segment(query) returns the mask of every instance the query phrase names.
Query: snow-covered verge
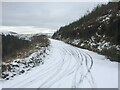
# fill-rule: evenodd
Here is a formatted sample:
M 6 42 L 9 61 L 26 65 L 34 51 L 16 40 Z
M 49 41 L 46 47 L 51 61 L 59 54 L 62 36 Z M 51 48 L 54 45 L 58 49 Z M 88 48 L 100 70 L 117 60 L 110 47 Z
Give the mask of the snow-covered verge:
M 91 51 L 74 47 L 63 42 L 51 39 L 50 38 L 51 43 L 50 48 L 49 55 L 47 55 L 44 59 L 44 63 L 43 65 L 39 65 L 33 68 L 29 71 L 20 75 L 17 76 L 12 79 L 8 80 L 0 80 L 0 87 L 3 88 L 118 88 L 118 63 L 116 62 L 112 62 L 104 56 Z
M 75 46 L 83 48 L 94 51 L 107 56 L 109 58 L 114 61 L 116 61 L 120 62 L 118 59 L 119 59 L 120 53 L 120 45 L 116 45 L 109 42 L 103 39 L 105 36 L 101 37 L 103 36 L 99 36 L 100 40 L 98 41 L 95 39 L 98 38 L 98 34 L 95 35 L 97 36 L 91 36 L 93 37 L 89 38 L 89 40 L 75 39 L 71 40 L 67 39 L 69 40 L 62 40 L 65 41 L 67 43 L 72 44 L 70 45 L 75 45 Z
M 94 48 L 100 52 L 101 51 L 104 49 L 107 49 L 114 48 L 118 51 L 120 51 L 120 45 L 114 45 L 109 42 L 108 42 L 103 39 L 102 38 L 106 36 L 100 37 L 102 36 L 98 36 L 101 38 L 100 41 L 98 42 L 97 43 L 94 36 L 93 36 L 88 40 L 84 40 L 84 41 L 80 39 L 75 39 L 67 42 L 74 45 L 78 45 L 82 47 L 85 47 L 87 45 L 86 49 L 88 47 L 92 49 L 93 48 Z M 97 33 L 97 35 L 98 35 L 98 34 Z
M 17 59 L 12 61 L 8 63 L 3 62 L 2 64 L 3 68 L 1 68 L 6 70 L 2 72 L 2 78 L 7 80 L 11 79 L 17 75 L 21 75 L 21 74 L 26 72 L 37 66 L 44 64 L 44 58 L 47 57 L 45 56 L 49 54 L 49 46 L 47 47 L 39 47 L 41 48 L 37 51 L 33 53 L 29 56 L 23 59 Z

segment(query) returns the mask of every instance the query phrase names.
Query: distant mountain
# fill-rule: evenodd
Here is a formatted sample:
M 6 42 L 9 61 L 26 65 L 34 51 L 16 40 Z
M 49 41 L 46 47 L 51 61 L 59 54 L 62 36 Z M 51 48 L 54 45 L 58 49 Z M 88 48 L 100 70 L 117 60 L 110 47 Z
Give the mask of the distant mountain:
M 83 17 L 76 21 L 71 23 L 68 25 L 61 27 L 58 31 L 53 34 L 52 38 L 64 41 L 65 42 L 73 45 L 79 47 L 91 50 L 105 55 L 112 60 L 119 61 L 120 63 L 120 2 L 110 2 L 107 4 L 99 5 L 95 8 L 89 13 L 83 16 Z
M 49 38 L 52 37 L 53 33 L 38 33 L 34 35 L 45 35 L 49 37 Z
M 34 36 L 45 35 L 49 38 L 51 38 L 53 34 L 54 33 L 42 33 L 30 34 L 20 34 L 15 32 L 9 31 L 2 31 L 4 32 L 0 32 L 0 34 L 7 35 L 12 35 L 17 37 L 21 39 L 28 40 L 32 39 L 30 38 Z
M 9 33 L 9 35 L 16 34 L 18 34 L 16 32 L 8 31 L 4 31 L 0 32 L 0 34 L 8 35 Z
M 11 34 L 18 34 L 15 32 L 8 32 Z

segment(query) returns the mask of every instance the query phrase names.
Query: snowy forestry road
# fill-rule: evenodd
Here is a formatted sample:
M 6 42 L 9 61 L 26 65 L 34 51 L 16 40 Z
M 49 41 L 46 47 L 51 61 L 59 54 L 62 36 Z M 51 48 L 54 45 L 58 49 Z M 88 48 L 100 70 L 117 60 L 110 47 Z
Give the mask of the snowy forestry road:
M 3 88 L 117 88 L 118 86 L 118 66 L 116 62 L 112 62 L 106 59 L 106 57 L 90 51 L 83 49 L 78 48 L 64 43 L 64 42 L 51 39 L 50 38 L 51 43 L 50 50 L 50 54 L 45 57 L 44 64 L 36 67 L 31 70 L 30 71 L 18 76 L 17 76 L 12 80 L 2 81 L 2 84 L 1 84 Z

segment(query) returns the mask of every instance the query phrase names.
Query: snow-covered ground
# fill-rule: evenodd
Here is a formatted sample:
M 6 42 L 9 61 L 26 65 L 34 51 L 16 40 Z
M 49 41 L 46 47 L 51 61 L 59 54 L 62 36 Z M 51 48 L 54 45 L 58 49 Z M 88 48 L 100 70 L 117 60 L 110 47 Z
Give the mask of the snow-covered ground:
M 36 67 L 25 73 L 23 73 L 23 74 L 13 78 L 13 80 L 0 80 L 0 87 L 7 88 L 118 88 L 118 63 L 107 60 L 106 57 L 90 51 L 71 46 L 71 45 L 66 44 L 63 42 L 51 39 L 50 38 L 51 44 L 50 49 L 50 53 L 49 55 L 45 57 L 44 64 Z

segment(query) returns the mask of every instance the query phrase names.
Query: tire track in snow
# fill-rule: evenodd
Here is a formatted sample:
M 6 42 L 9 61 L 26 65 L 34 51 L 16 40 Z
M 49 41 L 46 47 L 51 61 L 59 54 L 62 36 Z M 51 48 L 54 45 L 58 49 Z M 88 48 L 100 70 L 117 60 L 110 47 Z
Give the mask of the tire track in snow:
M 96 87 L 93 77 L 91 73 L 91 71 L 93 64 L 93 60 L 91 56 L 87 53 L 86 54 L 83 50 L 81 54 L 82 55 L 83 55 L 85 59 L 85 61 L 84 59 L 87 70 L 86 74 L 83 76 L 79 82 L 80 83 L 82 81 L 84 81 L 84 79 L 87 79 L 92 88 L 95 88 Z M 89 80 L 89 78 L 86 77 L 89 76 L 90 74 L 90 78 L 92 80 Z M 90 63 L 89 65 L 88 67 L 88 63 Z M 88 58 L 89 58 L 89 59 L 88 60 Z
M 46 76 L 48 76 L 48 75 L 52 77 L 48 77 L 49 79 L 45 80 L 45 81 L 44 80 L 40 87 L 39 87 L 40 88 L 43 84 L 45 84 L 46 82 L 49 82 L 50 78 L 52 78 L 54 76 L 58 74 L 61 67 L 62 67 L 64 61 L 64 59 L 62 59 L 62 57 L 61 58 L 59 58 L 60 60 L 57 60 L 58 58 L 55 58 L 55 60 L 57 60 L 59 62 L 55 63 L 55 62 L 53 62 L 54 65 L 51 65 L 51 66 L 50 65 L 48 69 L 43 69 L 43 71 L 46 71 L 44 73 L 38 75 L 38 77 L 37 78 L 33 79 L 34 82 L 40 82 L 41 81 L 41 79 L 38 80 L 38 78 L 42 78 L 43 79 L 43 78 L 46 78 Z M 56 70 L 57 69 L 57 71 L 54 72 L 54 70 Z M 60 52 L 59 52 L 60 53 Z M 62 61 L 61 60 L 62 60 Z M 61 61 L 61 62 L 60 62 Z M 58 73 L 57 72 L 58 72 Z M 52 73 L 52 74 L 51 74 Z M 50 74 L 51 74 L 51 75 Z M 28 86 L 28 85 L 27 85 Z M 32 85 L 31 86 L 32 86 Z
M 79 64 L 76 70 L 76 73 L 73 80 L 73 84 L 72 88 L 78 88 L 80 83 L 81 82 L 85 79 L 87 79 L 88 83 L 92 86 L 90 87 L 95 87 L 94 79 L 93 78 L 90 70 L 91 70 L 93 65 L 93 61 L 92 57 L 88 54 L 84 52 L 84 54 L 82 50 L 82 54 L 80 50 L 78 51 L 78 47 L 76 50 L 74 49 L 76 51 L 76 55 L 78 53 L 78 58 L 76 58 L 76 60 L 78 63 Z M 83 64 L 83 60 L 84 61 L 86 65 L 87 71 L 85 74 L 85 76 L 83 73 L 79 73 L 81 74 L 79 81 L 79 83 L 75 82 L 78 81 L 75 79 L 79 79 L 77 77 L 77 73 L 80 72 L 81 68 L 82 63 Z M 91 79 L 90 81 L 87 77 L 88 74 L 90 74 Z M 88 61 L 90 62 L 90 66 L 88 66 Z M 89 56 L 89 60 L 88 59 Z M 72 53 L 72 50 L 71 51 Z M 74 51 L 74 53 L 75 53 L 75 52 Z M 73 56 L 74 56 L 74 55 L 73 54 Z M 81 57 L 80 58 L 80 56 L 81 56 Z M 84 56 L 84 57 L 83 58 L 83 56 Z M 82 60 L 82 61 L 81 62 L 81 60 Z M 80 63 L 81 63 L 81 64 L 80 65 Z
M 64 62 L 64 65 L 65 63 L 68 62 L 67 68 L 64 70 L 64 72 L 62 72 L 62 74 L 54 80 L 51 80 L 51 78 L 54 78 L 55 76 L 54 74 L 53 77 L 50 77 L 50 79 L 46 81 L 46 82 L 42 85 L 40 87 L 51 87 L 55 83 L 67 75 L 66 74 L 71 73 L 69 72 L 69 67 L 70 67 L 71 59 L 69 59 L 69 62 L 68 62 L 68 59 L 66 59 L 65 57 L 63 58 L 64 59 L 64 61 L 66 61 L 66 62 Z M 67 52 L 67 55 L 69 53 L 70 56 L 71 56 L 71 53 L 67 49 L 64 48 L 60 49 L 65 53 Z M 61 70 L 58 71 L 58 72 L 56 72 L 57 75 L 59 73 L 61 72 Z M 75 65 L 73 67 L 70 68 L 70 70 L 75 67 Z M 72 59 L 73 57 L 71 57 Z M 63 49 L 63 50 L 62 49 Z M 63 65 L 62 65 L 63 66 Z M 62 67 L 61 67 L 62 68 Z M 51 80 L 51 81 L 50 81 Z
M 86 78 L 91 86 L 92 87 L 93 87 L 95 86 L 91 84 L 94 84 L 93 82 L 91 83 L 91 82 L 87 77 L 87 76 L 90 72 L 91 67 L 92 69 L 93 61 L 91 57 L 87 54 L 83 54 L 83 57 L 81 53 L 79 53 L 81 52 L 76 50 L 72 51 L 72 50 L 68 48 L 69 49 L 65 48 L 67 49 L 64 48 L 64 49 L 66 52 L 68 54 L 78 62 L 77 65 L 77 66 L 74 78 L 73 82 L 74 82 L 72 87 L 75 88 L 77 88 L 79 86 L 76 82 L 77 73 L 79 72 L 79 68 L 80 69 L 83 62 L 84 60 L 86 64 L 86 67 L 88 71 L 85 75 L 82 75 L 80 79 L 83 80 L 85 79 L 83 78 Z M 60 76 L 58 79 L 54 80 L 53 79 L 50 83 L 49 80 L 52 80 L 50 79 L 55 76 L 54 75 L 51 77 L 50 78 L 48 81 L 47 79 L 46 82 L 41 85 L 40 87 L 50 87 L 51 86 L 59 80 L 62 79 L 63 76 L 64 78 L 65 74 L 64 72 L 61 78 Z M 89 67 L 88 65 L 88 61 L 87 57 L 90 57 L 90 60 L 88 60 L 92 62 L 91 63 Z M 69 69 L 68 71 L 67 69 L 69 68 L 66 68 L 65 72 L 67 70 L 67 72 L 68 73 L 69 73 Z M 70 62 L 69 61 L 68 67 L 71 67 L 69 66 L 70 64 Z M 75 55 L 78 55 L 78 57 L 75 57 Z M 80 55 L 82 59 L 81 61 L 80 59 Z M 59 70 L 56 74 L 59 72 L 60 72 Z M 83 58 L 84 55 L 85 58 Z

